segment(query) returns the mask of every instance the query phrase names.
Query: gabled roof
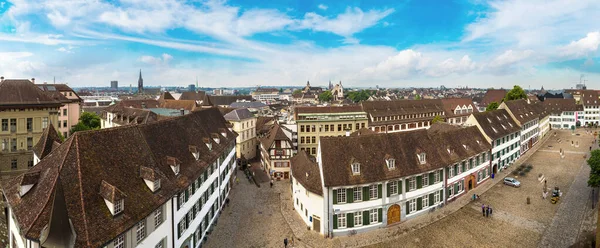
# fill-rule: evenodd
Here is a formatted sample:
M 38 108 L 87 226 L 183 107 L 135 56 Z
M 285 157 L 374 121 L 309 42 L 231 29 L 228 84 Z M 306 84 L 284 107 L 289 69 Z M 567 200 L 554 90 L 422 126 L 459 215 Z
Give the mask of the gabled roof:
M 323 191 L 321 183 L 321 178 L 319 166 L 316 162 L 314 157 L 310 156 L 304 150 L 300 150 L 290 161 L 291 165 L 292 176 L 307 190 L 318 195 L 323 195 Z
M 261 144 L 267 149 L 271 147 L 273 143 L 277 140 L 291 142 L 287 136 L 283 131 L 279 125 L 280 124 L 276 124 L 271 127 L 271 128 L 268 134 L 264 137 L 260 139 Z
M 224 118 L 229 121 L 238 121 L 247 119 L 252 118 L 254 118 L 254 115 L 246 108 L 242 108 L 244 109 L 236 109 L 224 115 Z
M 469 98 L 444 98 L 442 99 L 441 99 L 443 107 L 446 113 L 446 116 L 452 117 L 455 116 L 466 116 L 471 114 L 472 113 L 455 114 L 454 112 L 457 107 L 464 108 L 462 107 L 467 107 L 471 106 L 471 110 L 474 112 L 479 112 L 473 103 L 473 100 Z
M 51 122 L 48 127 L 44 129 L 42 135 L 36 145 L 32 149 L 33 151 L 40 160 L 50 153 L 57 146 L 53 145 L 56 143 L 60 144 L 62 141 Z
M 72 88 L 65 84 L 49 84 L 43 83 L 45 84 L 36 84 L 36 86 L 51 96 L 53 99 L 58 100 L 64 103 L 71 102 L 83 102 L 83 101 L 79 96 Z M 65 96 L 66 95 L 61 94 L 61 92 L 68 92 L 74 94 L 75 98 L 70 99 Z
M 366 128 L 362 128 L 356 131 L 351 133 L 350 136 L 356 136 L 367 135 L 376 134 L 376 132 L 371 130 L 372 129 Z
M 268 106 L 261 102 L 234 102 L 230 104 L 231 109 L 232 108 L 261 108 L 266 107 Z
M 364 111 L 368 113 L 372 116 L 391 116 L 408 114 L 412 114 L 427 113 L 444 111 L 443 105 L 440 99 L 423 99 L 421 100 L 405 100 L 383 101 L 364 101 L 361 103 Z
M 34 85 L 31 81 L 24 79 L 5 79 L 0 81 L 0 109 L 4 109 L 22 107 L 20 108 L 37 107 L 61 107 L 61 101 L 56 100 Z
M 582 90 L 581 93 L 581 102 L 584 106 L 587 105 L 600 105 L 600 101 L 598 92 L 594 90 Z
M 355 112 L 363 112 L 362 107 L 358 105 L 351 105 L 347 106 L 332 106 L 316 107 L 300 106 L 295 108 L 295 113 L 298 114 L 303 114 L 324 113 L 334 113 Z
M 38 181 L 23 198 L 19 196 L 19 184 L 22 180 L 22 175 L 2 182 L 3 191 L 19 226 L 25 238 L 38 240 L 43 230 L 50 222 L 54 195 L 62 190 L 66 204 L 66 211 L 76 234 L 75 247 L 101 247 L 125 231 L 129 230 L 176 194 L 184 190 L 215 161 L 225 152 L 229 152 L 237 135 L 225 127 L 226 122 L 215 107 L 182 116 L 144 125 L 137 125 L 90 131 L 76 132 L 60 146 L 28 171 L 39 172 L 40 176 Z M 119 190 L 123 195 L 115 193 L 114 197 L 124 196 L 124 209 L 119 218 L 114 218 L 105 204 L 101 190 L 104 181 Z M 153 169 L 161 180 L 161 189 L 155 193 L 151 191 L 140 176 L 140 170 L 142 166 Z M 214 143 L 210 151 L 202 140 L 224 130 L 227 136 L 220 136 L 220 144 Z M 181 161 L 179 174 L 175 175 L 165 160 L 168 155 Z M 190 144 L 198 147 L 199 158 L 197 161 L 187 149 Z M 109 189 L 106 195 L 111 196 Z
M 551 113 L 556 114 L 560 114 L 565 111 L 582 111 L 584 110 L 582 105 L 577 105 L 575 99 L 547 98 L 543 101 L 542 105 L 547 109 L 545 110 L 549 111 Z
M 180 100 L 191 100 L 199 102 L 201 106 L 210 106 L 212 105 L 205 91 L 196 91 L 198 92 L 193 91 L 194 92 L 183 92 L 179 99 Z
M 478 105 L 482 106 L 486 106 L 493 102 L 498 102 L 496 103 L 500 104 L 507 93 L 507 91 L 503 89 L 496 90 L 494 89 L 489 89 L 485 94 L 480 104 Z
M 167 91 L 163 92 L 162 92 L 158 100 L 160 101 L 163 100 L 176 100 L 172 95 L 172 94 Z
M 537 118 L 541 118 L 540 116 L 541 112 L 541 108 L 537 108 L 537 106 L 542 106 L 540 105 L 529 104 L 526 99 L 519 99 L 517 100 L 512 100 L 504 102 L 505 105 L 520 123 L 522 125 Z
M 115 105 L 119 104 L 124 107 L 135 108 L 140 108 L 138 109 L 147 108 L 157 108 L 161 105 L 160 104 L 158 100 L 150 99 L 139 99 L 131 100 L 127 99 L 129 100 L 121 100 L 119 103 L 115 104 Z M 109 108 L 114 105 L 112 105 L 107 108 Z
M 487 151 L 492 148 L 476 126 L 447 130 L 428 131 L 424 129 L 404 132 L 343 137 L 321 137 L 320 140 L 324 187 L 344 186 L 371 183 L 413 175 L 444 167 Z M 395 170 L 389 170 L 386 165 L 385 158 L 388 155 L 394 158 L 398 161 Z M 360 164 L 361 170 L 360 175 L 353 175 L 350 166 L 351 159 Z M 416 156 L 421 153 L 426 153 L 426 163 L 421 165 Z
M 522 129 L 520 127 L 513 119 L 505 109 L 497 109 L 497 110 L 481 112 L 477 113 L 473 113 L 474 118 L 479 124 L 483 131 L 490 139 L 495 140 L 499 138 L 503 137 L 512 133 L 518 132 Z
M 234 102 L 237 102 L 238 100 L 251 101 L 252 101 L 252 96 L 250 95 L 208 95 L 208 97 L 213 105 L 214 106 L 223 106 L 227 105 L 227 106 Z

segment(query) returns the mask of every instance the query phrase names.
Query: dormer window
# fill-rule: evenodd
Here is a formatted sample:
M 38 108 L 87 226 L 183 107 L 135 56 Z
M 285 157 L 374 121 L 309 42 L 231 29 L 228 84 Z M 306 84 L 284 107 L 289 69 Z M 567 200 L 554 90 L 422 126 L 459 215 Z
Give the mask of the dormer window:
M 467 146 L 463 144 L 464 149 L 467 150 L 468 150 L 468 146 Z
M 212 152 L 212 142 L 211 144 L 210 139 L 206 138 L 203 139 L 206 145 L 210 152 L 211 150 Z
M 351 164 L 352 172 L 353 175 L 360 175 L 360 164 L 356 162 Z
M 40 174 L 39 172 L 28 172 L 30 173 L 25 173 L 22 178 L 20 184 L 20 191 L 19 193 L 22 198 L 37 182 L 38 182 Z
M 124 200 L 122 199 L 117 201 L 116 202 L 114 205 L 114 214 L 112 215 L 116 215 L 120 213 L 124 210 Z
M 160 179 L 157 179 L 153 181 L 153 187 L 154 191 L 158 190 L 160 187 L 161 186 Z
M 426 162 L 426 155 L 425 153 L 422 153 L 418 154 L 418 157 L 420 164 L 425 164 Z
M 116 216 L 124 211 L 124 199 L 126 195 L 116 187 L 107 182 L 102 180 L 100 187 L 100 194 L 103 198 L 107 207 L 113 216 Z
M 197 147 L 195 146 L 189 146 L 189 150 L 192 154 L 195 159 L 195 160 L 199 160 L 199 151 Z
M 175 175 L 178 175 L 180 171 L 180 163 L 181 163 L 177 158 L 171 157 L 167 157 L 167 162 L 168 164 L 171 168 Z
M 213 134 L 215 133 L 211 134 L 211 136 L 215 143 L 219 144 L 220 142 L 220 136 L 219 138 L 218 134 Z
M 222 128 L 219 129 L 219 130 L 222 136 L 226 138 L 227 136 L 227 134 L 226 129 Z
M 394 170 L 395 168 L 395 159 L 391 158 L 390 158 L 386 160 L 387 166 L 389 170 Z
M 144 181 L 148 187 L 152 192 L 156 192 L 161 186 L 160 178 L 156 172 L 156 171 L 151 168 L 143 166 L 141 166 L 140 169 L 140 176 Z M 176 164 L 176 161 L 173 161 L 167 163 Z M 171 160 L 176 160 L 173 158 L 171 158 Z

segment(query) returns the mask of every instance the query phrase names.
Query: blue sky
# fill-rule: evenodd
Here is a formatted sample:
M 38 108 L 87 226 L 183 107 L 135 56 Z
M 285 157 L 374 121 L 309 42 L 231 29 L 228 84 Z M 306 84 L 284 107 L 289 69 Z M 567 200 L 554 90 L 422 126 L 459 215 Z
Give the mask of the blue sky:
M 40 81 L 66 82 L 73 86 L 107 86 L 111 80 L 119 80 L 121 87 L 136 83 L 138 70 L 142 68 L 146 85 L 188 85 L 198 78 L 200 86 L 213 87 L 272 85 L 302 85 L 309 79 L 313 85 L 325 85 L 330 81 L 342 81 L 346 86 L 369 87 L 427 87 L 431 86 L 510 87 L 515 84 L 533 88 L 571 88 L 583 73 L 592 88 L 600 78 L 599 53 L 600 33 L 600 2 L 584 0 L 572 1 L 541 1 L 422 0 L 418 1 L 374 0 L 327 1 L 321 0 L 235 1 L 129 0 L 92 1 L 82 0 L 0 0 L 0 74 L 8 78 L 35 78 Z

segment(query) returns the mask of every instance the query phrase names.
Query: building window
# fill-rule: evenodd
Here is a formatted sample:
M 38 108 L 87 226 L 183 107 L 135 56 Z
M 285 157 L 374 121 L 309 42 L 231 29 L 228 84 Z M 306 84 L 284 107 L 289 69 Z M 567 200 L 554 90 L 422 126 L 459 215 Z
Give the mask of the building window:
M 46 128 L 48 125 L 48 117 L 43 117 L 42 120 L 42 128 Z
M 305 137 L 301 137 L 300 139 L 300 143 L 303 144 L 305 143 Z
M 426 155 L 425 153 L 421 153 L 417 156 L 419 157 L 419 161 L 421 164 L 425 164 L 426 162 Z
M 344 189 L 338 189 L 337 194 L 338 203 L 346 203 L 346 190 Z
M 464 188 L 464 180 L 460 180 L 458 183 L 458 192 L 462 192 Z
M 428 195 L 424 195 L 422 198 L 422 206 L 423 208 L 427 208 L 429 205 L 429 196 L 431 195 L 426 194 Z
M 429 185 L 429 176 L 426 174 L 425 173 L 422 177 L 422 186 L 424 187 Z
M 161 186 L 160 181 L 160 179 L 157 179 L 153 181 L 153 189 L 154 191 L 158 190 Z
M 357 226 L 361 226 L 363 225 L 362 220 L 363 220 L 362 215 L 362 211 L 358 211 L 360 212 L 355 212 L 354 215 L 354 225 Z
M 154 213 L 154 217 L 155 229 L 162 224 L 163 220 L 163 216 L 162 207 L 159 207 Z
M 377 199 L 378 197 L 378 185 L 374 184 L 375 185 L 369 185 L 369 199 Z
M 145 219 L 141 220 L 143 221 L 138 222 L 136 226 L 137 226 L 136 231 L 136 239 L 139 244 L 145 237 L 146 235 Z
M 411 213 L 415 211 L 416 211 L 416 207 L 417 203 L 416 204 L 416 199 L 411 199 L 413 200 L 409 200 L 409 213 Z
M 395 168 L 395 159 L 388 159 L 386 160 L 387 164 L 389 170 L 394 170 Z
M 28 130 L 29 132 L 32 131 L 33 125 L 33 118 L 27 118 L 26 123 L 27 132 Z
M 123 211 L 124 205 L 124 201 L 122 198 L 121 200 L 117 200 L 115 204 L 114 205 L 114 215 L 115 215 Z
M 30 160 L 28 162 L 28 168 L 29 168 L 33 167 L 33 162 L 34 161 Z
M 412 177 L 408 179 L 409 183 L 409 191 L 411 191 L 415 189 L 416 189 L 416 178 L 414 177 Z
M 12 159 L 11 162 L 11 170 L 16 170 L 17 168 L 17 159 Z
M 354 163 L 350 166 L 352 167 L 352 171 L 353 175 L 359 175 L 360 173 L 360 164 L 358 163 Z
M 125 235 L 123 234 L 121 235 L 119 235 L 113 242 L 113 247 L 116 248 L 124 248 L 125 246 L 124 247 Z
M 314 147 L 312 148 L 311 149 L 311 154 L 314 155 L 316 154 L 316 148 Z
M 12 138 L 11 141 L 11 152 L 16 152 L 17 150 L 17 140 L 16 138 Z
M 353 191 L 353 198 L 355 202 L 358 201 L 362 201 L 362 187 L 355 187 Z
M 377 223 L 379 220 L 378 209 L 370 209 L 369 211 L 370 219 L 370 223 Z
M 338 228 L 346 228 L 346 214 L 344 213 L 338 215 Z
M 8 151 L 9 148 L 8 139 L 3 139 L 2 142 L 2 151 Z
M 398 194 L 398 186 L 397 181 L 392 181 L 394 182 L 389 182 L 390 188 L 389 186 L 390 190 L 390 194 L 393 195 Z
M 2 119 L 2 129 L 0 130 L 4 131 L 8 131 L 8 119 Z
M 63 123 L 63 127 L 67 127 L 68 126 L 67 123 L 69 123 L 65 120 Z
M 165 240 L 160 240 L 159 243 L 156 244 L 155 248 L 164 248 L 164 243 L 163 245 L 164 241 Z
M 439 203 L 441 201 L 440 196 L 440 191 L 436 191 L 434 194 L 434 203 Z
M 17 120 L 15 119 L 10 119 L 10 131 L 12 132 L 16 132 L 17 124 Z

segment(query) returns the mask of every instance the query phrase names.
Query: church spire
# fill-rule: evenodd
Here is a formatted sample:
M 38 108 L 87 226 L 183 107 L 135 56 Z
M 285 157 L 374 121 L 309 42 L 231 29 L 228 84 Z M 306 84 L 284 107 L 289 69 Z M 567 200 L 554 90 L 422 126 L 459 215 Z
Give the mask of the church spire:
M 138 83 L 138 94 L 143 94 L 143 83 L 142 72 L 140 68 Z

